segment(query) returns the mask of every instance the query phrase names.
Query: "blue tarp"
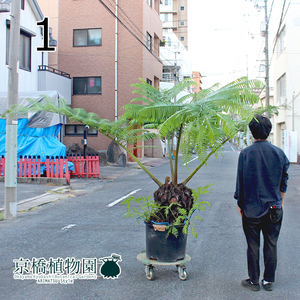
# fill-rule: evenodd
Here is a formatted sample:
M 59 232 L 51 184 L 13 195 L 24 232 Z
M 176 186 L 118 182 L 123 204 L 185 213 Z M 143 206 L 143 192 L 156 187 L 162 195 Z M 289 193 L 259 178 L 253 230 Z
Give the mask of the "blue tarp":
M 62 126 L 66 122 L 65 117 L 54 113 L 44 112 L 40 112 L 38 113 L 30 113 L 22 118 L 18 119 L 17 153 L 17 159 L 19 160 L 21 156 L 40 156 L 41 162 L 45 162 L 47 156 L 52 157 L 65 157 L 66 153 L 66 146 L 58 140 L 58 136 Z M 59 99 L 63 97 L 56 91 L 37 91 L 33 92 L 23 92 L 19 93 L 18 102 L 21 106 L 30 107 L 31 103 L 27 99 L 32 99 L 40 102 L 45 96 L 56 104 L 58 104 Z M 0 156 L 5 156 L 6 130 L 6 119 L 0 119 Z M 4 112 L 7 106 L 7 94 L 0 91 L 0 113 Z M 74 166 L 73 162 L 68 162 L 69 170 L 73 170 Z
M 45 161 L 47 156 L 66 156 L 66 146 L 59 141 L 57 137 L 60 130 L 62 124 L 58 124 L 50 127 L 42 128 L 31 128 L 27 127 L 28 119 L 18 119 L 18 130 L 17 143 L 18 141 L 17 154 L 18 158 L 21 156 L 40 156 L 41 161 Z M 6 128 L 6 120 L 0 118 L 0 155 L 5 155 Z
M 49 127 L 41 128 L 33 128 L 27 127 L 28 119 L 18 119 L 17 154 L 18 161 L 22 155 L 22 157 L 27 156 L 40 156 L 42 162 L 45 162 L 47 156 L 52 157 L 66 157 L 66 146 L 59 141 L 58 137 L 62 124 L 57 124 Z M 5 156 L 6 132 L 6 119 L 0 119 L 0 156 Z M 74 166 L 70 161 L 68 164 L 69 170 L 73 170 Z

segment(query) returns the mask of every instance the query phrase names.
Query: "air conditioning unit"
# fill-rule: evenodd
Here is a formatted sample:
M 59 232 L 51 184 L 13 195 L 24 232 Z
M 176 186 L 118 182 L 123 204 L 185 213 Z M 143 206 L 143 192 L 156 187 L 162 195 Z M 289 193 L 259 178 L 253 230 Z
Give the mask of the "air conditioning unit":
M 3 12 L 10 12 L 10 6 L 11 0 L 0 0 L 0 13 Z

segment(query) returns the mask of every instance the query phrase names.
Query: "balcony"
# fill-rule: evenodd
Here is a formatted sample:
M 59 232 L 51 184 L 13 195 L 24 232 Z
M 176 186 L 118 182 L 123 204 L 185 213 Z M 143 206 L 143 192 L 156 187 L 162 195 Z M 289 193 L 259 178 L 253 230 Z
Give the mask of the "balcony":
M 45 65 L 39 65 L 38 72 L 38 90 L 41 91 L 46 91 L 55 90 L 59 92 L 66 100 L 67 104 L 71 104 L 71 79 L 70 74 L 53 68 Z

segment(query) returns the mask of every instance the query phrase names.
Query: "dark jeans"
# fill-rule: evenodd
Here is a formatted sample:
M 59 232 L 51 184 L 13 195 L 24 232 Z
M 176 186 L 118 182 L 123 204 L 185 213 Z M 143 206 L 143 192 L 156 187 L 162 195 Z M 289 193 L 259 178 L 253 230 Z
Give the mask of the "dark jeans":
M 260 271 L 259 262 L 260 255 L 259 251 L 260 247 L 260 232 L 262 231 L 264 239 L 264 246 L 263 250 L 264 258 L 264 263 L 265 267 L 263 279 L 269 282 L 275 282 L 275 272 L 277 264 L 277 242 L 280 232 L 283 215 L 283 210 L 280 208 L 276 210 L 275 217 L 272 221 L 270 218 L 270 213 L 268 213 L 262 217 L 257 219 L 252 219 L 247 217 L 243 215 L 243 228 L 246 238 L 248 246 L 247 253 L 248 268 L 248 272 L 250 279 L 254 284 L 258 284 L 259 282 Z

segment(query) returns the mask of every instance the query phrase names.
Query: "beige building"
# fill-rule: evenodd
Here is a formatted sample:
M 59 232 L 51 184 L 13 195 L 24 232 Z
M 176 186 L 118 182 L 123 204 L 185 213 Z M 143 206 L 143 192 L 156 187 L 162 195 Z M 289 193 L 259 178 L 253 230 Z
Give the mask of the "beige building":
M 193 71 L 192 74 L 192 78 L 196 83 L 195 87 L 194 85 L 193 88 L 193 92 L 196 93 L 197 93 L 202 90 L 202 77 L 200 72 L 198 71 Z
M 175 33 L 179 40 L 184 46 L 188 51 L 188 0 L 163 0 L 161 5 L 161 9 L 160 13 L 164 31 L 168 31 L 170 29 Z
M 121 107 L 129 102 L 133 97 L 131 84 L 139 82 L 139 77 L 158 88 L 162 75 L 162 64 L 159 58 L 159 46 L 162 39 L 162 23 L 159 16 L 159 8 L 160 0 L 131 0 L 105 1 L 93 0 L 86 1 L 80 0 L 37 0 L 45 16 L 49 15 L 50 25 L 53 29 L 53 36 L 58 42 L 56 57 L 52 57 L 52 64 L 58 68 L 70 74 L 72 78 L 72 108 L 80 107 L 112 121 L 120 117 L 122 113 Z M 64 143 L 67 147 L 74 143 L 80 144 L 83 134 L 84 126 L 75 123 L 65 125 L 64 136 Z M 99 134 L 95 130 L 90 129 L 87 136 L 88 146 L 98 150 L 107 150 L 111 140 Z M 135 154 L 139 157 L 143 156 L 144 151 L 140 150 Z

